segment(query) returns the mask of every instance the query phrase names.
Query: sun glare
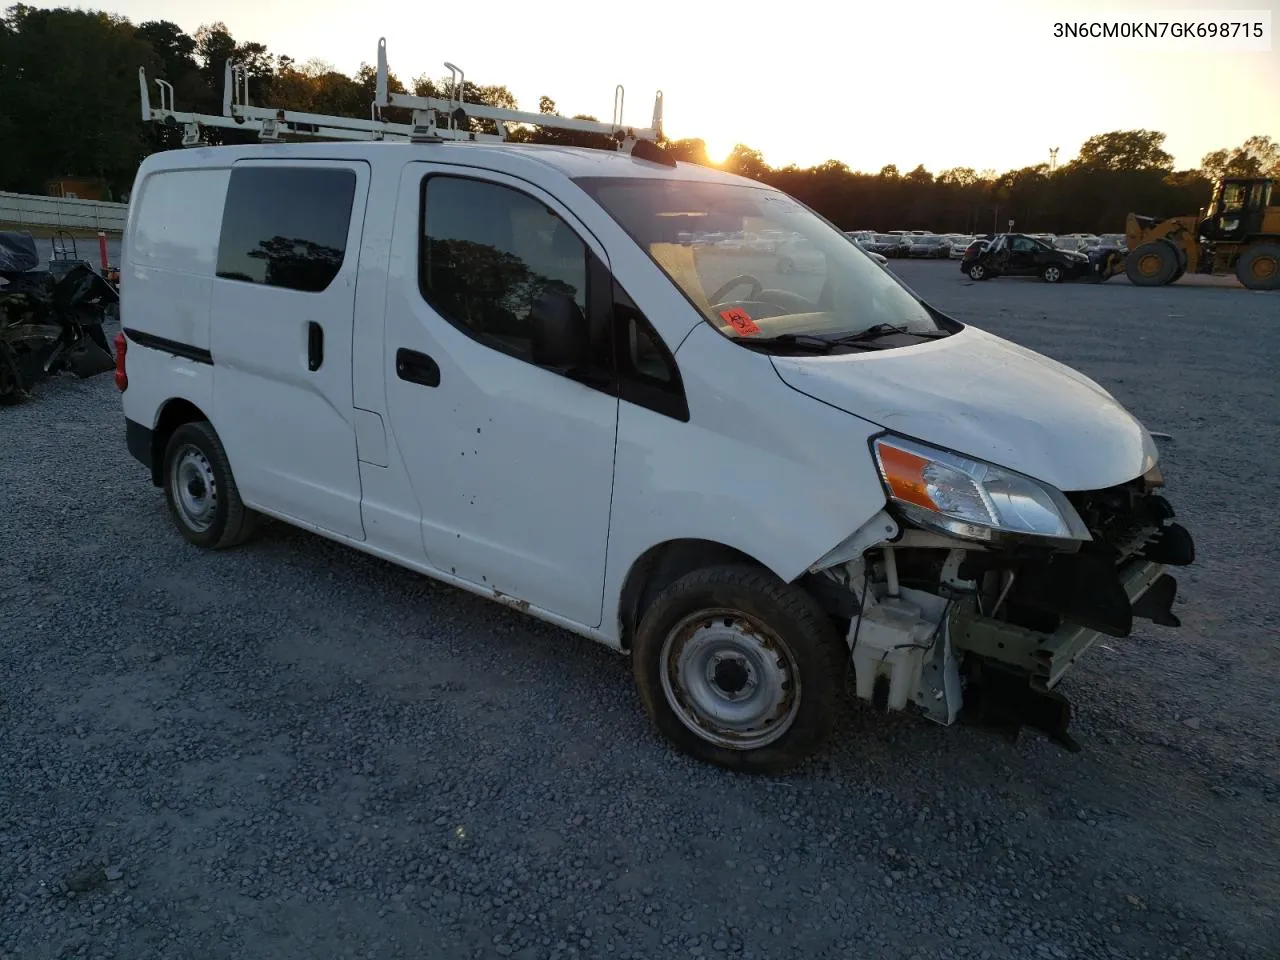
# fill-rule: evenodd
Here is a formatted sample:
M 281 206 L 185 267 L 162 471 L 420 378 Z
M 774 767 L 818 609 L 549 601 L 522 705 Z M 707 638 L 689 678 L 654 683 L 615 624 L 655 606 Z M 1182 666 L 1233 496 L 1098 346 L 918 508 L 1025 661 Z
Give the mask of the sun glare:
M 736 144 L 735 140 L 730 137 L 720 137 L 712 136 L 703 138 L 706 145 L 708 159 L 714 164 L 722 164 L 729 156 Z

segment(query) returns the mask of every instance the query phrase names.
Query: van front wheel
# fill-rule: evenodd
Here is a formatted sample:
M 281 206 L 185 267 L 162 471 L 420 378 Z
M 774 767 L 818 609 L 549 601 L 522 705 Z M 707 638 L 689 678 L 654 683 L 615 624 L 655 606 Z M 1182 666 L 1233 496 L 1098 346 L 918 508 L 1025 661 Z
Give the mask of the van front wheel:
M 257 514 L 244 505 L 235 482 L 225 450 L 212 426 L 207 421 L 194 421 L 179 425 L 166 445 L 163 468 L 164 487 L 171 516 L 182 535 L 191 543 L 208 549 L 222 549 L 238 545 L 250 537 L 256 528 Z
M 675 747 L 698 759 L 742 772 L 779 773 L 800 764 L 820 748 L 836 724 L 844 690 L 848 649 L 826 614 L 809 594 L 760 569 L 745 565 L 727 565 L 691 572 L 663 590 L 641 620 L 632 648 L 633 671 L 644 710 L 656 727 Z

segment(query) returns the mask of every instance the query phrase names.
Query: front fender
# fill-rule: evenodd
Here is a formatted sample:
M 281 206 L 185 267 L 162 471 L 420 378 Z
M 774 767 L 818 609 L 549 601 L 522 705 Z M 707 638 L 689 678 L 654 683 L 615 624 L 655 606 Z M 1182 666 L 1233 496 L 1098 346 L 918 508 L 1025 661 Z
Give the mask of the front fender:
M 880 427 L 801 393 L 782 382 L 768 356 L 736 345 L 704 323 L 689 335 L 677 354 L 689 402 L 690 420 L 685 423 L 624 402 L 620 406 L 606 579 L 606 609 L 618 609 L 623 585 L 634 563 L 654 546 L 672 540 L 697 539 L 725 545 L 752 557 L 785 581 L 792 582 L 847 540 L 885 507 L 885 494 L 869 448 L 869 438 L 883 431 Z

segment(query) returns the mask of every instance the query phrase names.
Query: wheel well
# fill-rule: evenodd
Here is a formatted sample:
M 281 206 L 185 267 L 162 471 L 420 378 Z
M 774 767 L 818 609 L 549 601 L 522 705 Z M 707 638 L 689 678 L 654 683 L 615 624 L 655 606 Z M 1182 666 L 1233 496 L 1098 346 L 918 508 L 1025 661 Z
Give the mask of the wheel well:
M 175 398 L 166 402 L 162 409 L 152 434 L 151 445 L 151 473 L 153 485 L 162 486 L 162 467 L 165 450 L 171 437 L 178 427 L 185 423 L 206 420 L 208 419 L 202 411 L 191 402 L 181 398 Z
M 636 627 L 647 609 L 662 590 L 683 576 L 701 568 L 724 563 L 745 563 L 760 567 L 764 566 L 746 553 L 718 542 L 695 539 L 682 539 L 665 542 L 650 548 L 632 565 L 622 589 L 619 610 L 622 650 L 629 650 Z

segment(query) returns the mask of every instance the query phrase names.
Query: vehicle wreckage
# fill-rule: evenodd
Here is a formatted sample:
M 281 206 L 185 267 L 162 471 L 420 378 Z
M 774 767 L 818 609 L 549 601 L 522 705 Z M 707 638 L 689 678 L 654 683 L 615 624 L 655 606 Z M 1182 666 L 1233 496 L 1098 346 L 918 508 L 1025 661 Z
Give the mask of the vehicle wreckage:
M 59 258 L 43 270 L 34 238 L 28 232 L 0 232 L 0 405 L 13 405 L 28 399 L 35 383 L 65 371 L 83 379 L 114 369 L 115 361 L 103 328 L 103 321 L 119 302 L 117 290 L 87 262 L 77 259 Z

